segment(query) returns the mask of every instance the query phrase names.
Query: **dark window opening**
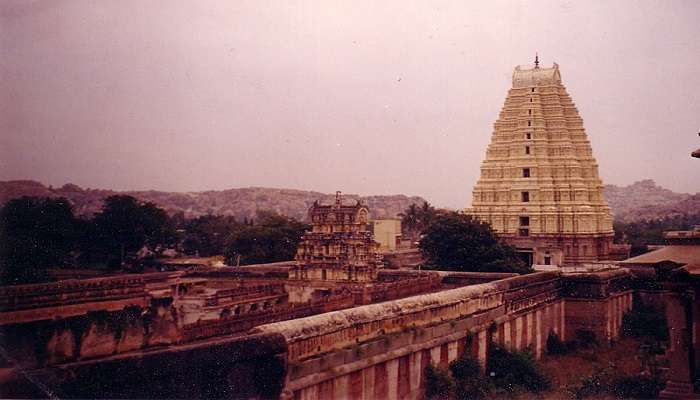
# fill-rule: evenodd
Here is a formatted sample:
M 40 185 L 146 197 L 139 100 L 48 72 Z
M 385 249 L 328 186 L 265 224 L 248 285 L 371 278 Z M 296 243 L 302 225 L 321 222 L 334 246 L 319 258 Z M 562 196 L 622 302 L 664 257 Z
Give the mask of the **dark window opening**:
M 525 146 L 525 154 L 528 154 L 529 156 L 530 152 L 530 148 L 529 146 Z
M 528 115 L 531 115 L 532 114 L 532 110 L 530 109 L 528 109 Z
M 523 177 L 527 178 L 530 177 L 530 168 L 523 168 L 522 174 L 523 172 Z
M 531 122 L 529 119 L 527 123 L 528 125 L 529 128 L 531 126 Z
M 544 259 L 544 264 L 547 265 L 551 265 L 551 256 L 545 256 Z
M 530 200 L 529 196 L 529 192 L 521 192 L 521 198 L 522 202 L 529 202 Z
M 327 272 L 324 268 L 322 271 L 322 280 L 326 280 L 327 278 Z
M 520 222 L 520 226 L 529 226 L 529 223 L 530 221 L 528 216 L 523 216 L 519 217 Z
M 535 88 L 531 88 L 531 92 L 535 92 Z
M 531 98 L 530 97 L 529 102 L 532 102 L 534 100 Z
M 518 232 L 519 232 L 519 236 L 524 237 L 529 236 L 529 229 L 525 228 L 520 228 Z
M 531 134 L 529 133 L 527 133 L 526 136 L 527 139 L 531 139 Z

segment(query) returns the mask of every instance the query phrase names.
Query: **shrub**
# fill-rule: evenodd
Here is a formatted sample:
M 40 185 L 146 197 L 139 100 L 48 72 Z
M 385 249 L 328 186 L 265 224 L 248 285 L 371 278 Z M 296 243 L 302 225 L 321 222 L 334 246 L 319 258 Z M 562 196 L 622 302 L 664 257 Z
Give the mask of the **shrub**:
M 663 312 L 652 307 L 641 305 L 635 305 L 633 309 L 625 313 L 623 316 L 621 329 L 624 336 L 633 337 L 645 337 L 654 339 L 658 341 L 664 341 L 668 340 L 668 328 L 666 319 Z
M 580 384 L 569 387 L 568 390 L 573 398 L 578 399 L 582 399 L 590 396 L 594 396 L 599 394 L 608 392 L 614 379 L 613 374 L 614 370 L 611 368 L 606 368 L 604 369 L 600 369 L 596 371 L 590 376 L 583 379 Z
M 464 380 L 470 378 L 479 377 L 481 374 L 481 366 L 477 360 L 469 356 L 465 353 L 462 357 L 452 362 L 449 367 L 453 377 L 458 380 Z
M 658 398 L 659 393 L 664 385 L 658 377 L 648 376 L 624 376 L 617 379 L 614 383 L 611 392 L 618 397 L 623 398 L 647 399 Z
M 598 341 L 596 335 L 593 331 L 585 329 L 579 329 L 575 331 L 576 339 L 576 345 L 582 348 L 589 348 L 598 346 Z
M 609 394 L 613 395 L 617 398 L 628 399 L 632 398 L 641 399 L 645 399 L 658 398 L 658 394 L 664 386 L 658 376 L 620 375 L 613 365 L 612 366 L 607 368 L 597 370 L 594 374 L 586 378 L 578 385 L 569 388 L 569 391 L 573 398 L 582 399 L 603 394 Z
M 425 369 L 425 395 L 426 399 L 430 400 L 432 399 L 437 400 L 450 399 L 454 393 L 455 385 L 453 380 L 446 371 L 445 371 L 430 364 Z
M 548 354 L 553 355 L 565 354 L 569 351 L 569 347 L 566 343 L 562 342 L 558 335 L 552 331 L 550 331 L 546 343 L 546 350 Z
M 520 388 L 533 392 L 539 392 L 548 389 L 551 385 L 550 380 L 540 371 L 538 366 L 531 353 L 527 351 L 523 352 L 510 352 L 498 346 L 493 345 L 489 353 L 487 370 L 495 386 L 508 392 L 512 392 Z
M 465 400 L 470 399 L 480 399 L 485 398 L 489 391 L 488 380 L 483 377 L 480 363 L 466 353 L 464 355 L 450 364 L 450 371 L 456 382 L 456 398 Z

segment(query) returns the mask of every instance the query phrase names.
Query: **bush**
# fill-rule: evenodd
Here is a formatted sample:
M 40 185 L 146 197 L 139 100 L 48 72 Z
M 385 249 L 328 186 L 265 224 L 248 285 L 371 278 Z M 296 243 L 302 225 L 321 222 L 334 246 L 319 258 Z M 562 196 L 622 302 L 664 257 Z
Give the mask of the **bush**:
M 430 400 L 433 399 L 437 400 L 450 399 L 454 393 L 455 385 L 453 380 L 447 372 L 431 364 L 425 367 L 425 397 Z
M 582 348 L 588 348 L 597 347 L 599 343 L 598 342 L 596 335 L 593 331 L 585 329 L 579 329 L 575 331 L 576 339 L 576 345 Z
M 567 388 L 573 398 L 578 399 L 582 399 L 590 396 L 594 396 L 602 393 L 606 393 L 612 385 L 614 368 L 606 368 L 604 369 L 599 369 L 590 376 L 583 379 L 580 384 Z
M 633 309 L 627 312 L 623 316 L 621 329 L 623 336 L 634 337 L 651 338 L 658 341 L 664 341 L 668 340 L 668 328 L 666 319 L 663 312 L 652 307 L 641 305 L 635 305 Z
M 623 398 L 648 399 L 657 398 L 664 385 L 658 377 L 646 376 L 624 376 L 617 379 L 611 389 L 611 392 L 618 397 Z
M 548 354 L 553 355 L 559 355 L 567 353 L 569 351 L 569 347 L 566 343 L 562 342 L 558 335 L 552 331 L 550 331 L 546 342 L 546 350 Z
M 466 353 L 464 355 L 450 364 L 450 370 L 456 382 L 456 398 L 465 400 L 470 399 L 481 399 L 485 398 L 489 391 L 489 381 L 483 377 L 480 363 Z
M 658 376 L 650 376 L 622 375 L 618 374 L 614 366 L 597 370 L 594 374 L 584 379 L 580 384 L 569 389 L 571 396 L 577 399 L 581 399 L 602 394 L 613 394 L 616 398 L 631 399 L 629 398 L 644 399 L 658 398 L 659 393 L 663 387 L 663 384 Z
M 551 384 L 550 380 L 540 371 L 538 366 L 531 353 L 527 351 L 523 352 L 510 352 L 494 344 L 489 353 L 487 370 L 495 386 L 508 392 L 512 392 L 519 388 L 534 392 L 539 392 L 550 388 Z

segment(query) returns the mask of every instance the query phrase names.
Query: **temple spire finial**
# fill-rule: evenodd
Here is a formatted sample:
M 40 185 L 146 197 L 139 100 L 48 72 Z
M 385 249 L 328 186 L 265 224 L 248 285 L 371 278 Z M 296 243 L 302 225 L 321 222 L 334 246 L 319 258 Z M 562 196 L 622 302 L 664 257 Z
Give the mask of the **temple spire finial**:
M 538 54 L 536 51 L 535 63 L 534 61 L 535 69 L 537 69 L 539 68 L 539 63 Z

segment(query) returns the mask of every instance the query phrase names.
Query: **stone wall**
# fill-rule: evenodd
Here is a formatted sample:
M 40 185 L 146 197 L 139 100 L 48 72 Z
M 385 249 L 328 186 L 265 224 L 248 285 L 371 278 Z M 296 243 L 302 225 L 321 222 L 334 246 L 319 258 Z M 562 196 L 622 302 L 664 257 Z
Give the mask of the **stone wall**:
M 276 398 L 289 395 L 302 399 L 343 398 L 422 398 L 425 367 L 430 363 L 445 366 L 467 352 L 485 364 L 491 343 L 518 350 L 529 348 L 538 358 L 545 350 L 548 333 L 555 333 L 563 340 L 573 340 L 582 329 L 592 331 L 602 345 L 618 337 L 623 313 L 631 307 L 632 299 L 627 270 L 562 275 L 558 272 L 545 272 L 513 277 L 391 301 L 329 312 L 333 309 L 351 307 L 355 300 L 352 292 L 319 300 L 304 307 L 291 307 L 267 313 L 257 313 L 182 326 L 167 298 L 152 299 L 146 307 L 133 307 L 111 312 L 95 312 L 59 320 L 2 326 L 0 340 L 13 345 L 7 355 L 11 369 L 0 371 L 2 394 L 7 397 L 21 392 L 7 392 L 8 388 L 25 388 L 31 387 L 17 371 L 27 371 L 72 397 L 213 397 L 245 395 L 254 398 Z M 276 319 L 295 318 L 256 327 L 246 332 L 250 327 Z M 453 273 L 428 273 L 445 279 Z M 389 273 L 386 284 L 397 283 L 392 281 Z M 149 385 L 140 384 L 148 376 Z
M 489 343 L 496 343 L 518 351 L 529 347 L 537 357 L 542 356 L 549 332 L 557 333 L 563 341 L 572 338 L 585 321 L 580 320 L 580 310 L 588 308 L 598 310 L 602 305 L 604 313 L 586 321 L 596 324 L 603 323 L 602 329 L 594 329 L 601 342 L 617 338 L 622 314 L 631 304 L 631 294 L 621 283 L 627 272 L 601 277 L 577 277 L 569 282 L 557 272 L 543 272 L 393 301 L 256 327 L 252 332 L 281 334 L 287 340 L 289 369 L 285 390 L 297 399 L 347 398 L 422 398 L 425 366 L 431 363 L 444 366 L 467 352 L 485 364 Z M 605 297 L 577 297 L 576 284 L 602 285 L 596 289 Z
M 225 398 L 277 399 L 281 392 L 286 374 L 285 341 L 280 335 L 249 335 L 244 337 L 226 338 L 196 344 L 178 345 L 142 352 L 132 352 L 123 356 L 68 363 L 57 367 L 40 369 L 21 373 L 16 370 L 2 376 L 0 387 L 0 397 L 9 398 Z

